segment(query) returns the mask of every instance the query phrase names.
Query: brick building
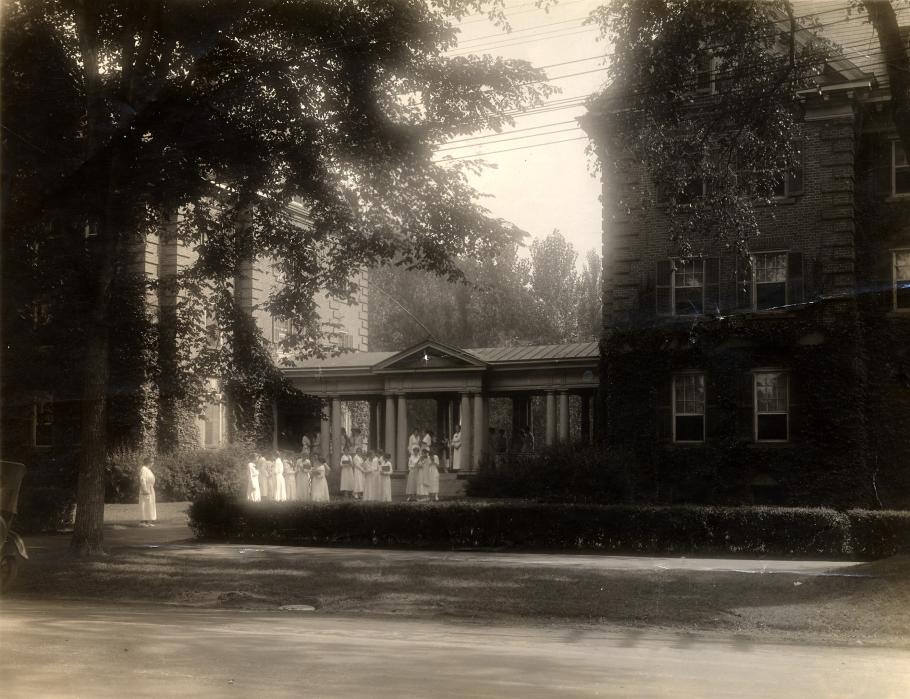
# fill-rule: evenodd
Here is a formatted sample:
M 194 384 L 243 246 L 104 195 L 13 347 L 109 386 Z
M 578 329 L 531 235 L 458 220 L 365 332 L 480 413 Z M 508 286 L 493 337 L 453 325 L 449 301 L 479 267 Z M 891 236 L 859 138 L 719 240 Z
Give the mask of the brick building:
M 601 385 L 606 441 L 631 453 L 640 498 L 664 502 L 755 502 L 910 507 L 910 167 L 890 119 L 888 86 L 882 63 L 845 52 L 849 59 L 830 62 L 816 89 L 802 94 L 802 167 L 779 186 L 774 204 L 760 210 L 760 235 L 750 242 L 749 258 L 704 239 L 685 258 L 670 240 L 664 208 L 643 201 L 656 187 L 641 163 L 627 162 L 615 170 L 604 166 L 604 289 Z M 622 140 L 611 128 L 610 101 L 593 104 L 583 122 L 606 164 L 610 145 Z

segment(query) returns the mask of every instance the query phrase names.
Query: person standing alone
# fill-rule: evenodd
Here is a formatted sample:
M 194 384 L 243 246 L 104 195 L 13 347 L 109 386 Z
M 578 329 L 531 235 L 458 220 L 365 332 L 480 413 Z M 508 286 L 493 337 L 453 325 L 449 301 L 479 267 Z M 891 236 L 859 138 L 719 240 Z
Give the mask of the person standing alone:
M 155 477 L 150 468 L 152 461 L 151 457 L 145 456 L 142 460 L 142 464 L 139 474 L 139 498 L 141 514 L 140 526 L 147 527 L 154 526 L 153 522 L 157 519 L 155 488 Z

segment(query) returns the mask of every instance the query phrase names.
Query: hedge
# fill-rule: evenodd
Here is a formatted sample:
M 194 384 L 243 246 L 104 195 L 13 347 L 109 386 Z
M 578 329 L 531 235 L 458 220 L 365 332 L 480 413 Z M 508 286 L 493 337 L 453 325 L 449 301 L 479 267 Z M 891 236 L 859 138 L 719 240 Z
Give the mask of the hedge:
M 444 548 L 495 548 L 576 550 L 636 554 L 764 555 L 830 558 L 875 558 L 910 549 L 910 512 L 837 511 L 823 508 L 733 507 L 550 504 L 512 501 L 492 502 L 462 501 L 430 504 L 341 502 L 324 504 L 302 503 L 247 503 L 215 494 L 195 501 L 190 508 L 190 525 L 198 538 L 242 542 L 307 545 L 343 545 Z

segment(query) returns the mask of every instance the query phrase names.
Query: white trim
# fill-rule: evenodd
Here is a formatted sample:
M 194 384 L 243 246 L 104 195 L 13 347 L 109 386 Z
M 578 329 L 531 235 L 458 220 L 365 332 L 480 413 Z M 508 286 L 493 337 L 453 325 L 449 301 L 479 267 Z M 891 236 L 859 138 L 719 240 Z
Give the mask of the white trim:
M 704 372 L 698 371 L 689 371 L 685 372 L 676 373 L 671 376 L 671 408 L 672 442 L 679 444 L 701 444 L 705 442 L 706 428 L 706 409 L 707 405 L 706 386 L 706 376 Z M 689 376 L 699 376 L 702 380 L 702 389 L 704 393 L 704 400 L 701 413 L 677 413 L 676 408 L 676 379 Z M 681 440 L 677 439 L 676 420 L 677 416 L 688 417 L 698 416 L 702 418 L 702 438 L 699 440 Z
M 706 262 L 708 258 L 702 257 L 690 257 L 686 258 L 679 257 L 675 258 L 668 258 L 671 264 L 670 275 L 670 314 L 658 314 L 665 316 L 681 317 L 700 316 L 705 315 L 706 271 L 707 273 Z M 676 297 L 677 285 L 676 281 L 677 267 L 677 263 L 696 262 L 701 261 L 701 310 L 696 313 L 677 313 Z M 679 288 L 688 289 L 700 288 L 693 286 Z M 655 282 L 655 293 L 658 286 Z
M 781 369 L 757 369 L 752 371 L 753 417 L 753 438 L 756 443 L 788 443 L 790 440 L 790 377 L 788 371 Z M 758 409 L 757 380 L 758 375 L 774 374 L 785 378 L 786 398 L 786 412 L 762 412 L 761 415 L 786 415 L 786 427 L 787 435 L 785 439 L 759 439 L 758 434 L 758 421 L 759 413 Z

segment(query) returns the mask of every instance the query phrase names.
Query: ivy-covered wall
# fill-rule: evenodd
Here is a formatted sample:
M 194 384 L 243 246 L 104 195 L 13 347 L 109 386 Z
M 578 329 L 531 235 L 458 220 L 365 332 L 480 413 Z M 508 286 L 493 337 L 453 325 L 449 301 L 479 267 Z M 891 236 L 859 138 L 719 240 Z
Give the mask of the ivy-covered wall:
M 854 305 L 849 302 L 811 304 L 801 310 L 773 317 L 748 315 L 696 319 L 671 325 L 663 324 L 611 335 L 603 344 L 608 443 L 632 447 L 638 464 L 636 498 L 650 502 L 769 503 L 845 506 L 874 504 L 871 476 L 866 459 L 865 383 L 862 335 Z M 770 368 L 787 371 L 790 379 L 790 440 L 785 443 L 757 443 L 754 438 L 752 370 Z M 698 370 L 705 374 L 706 402 L 705 442 L 696 444 L 674 444 L 672 436 L 672 380 L 675 373 Z

